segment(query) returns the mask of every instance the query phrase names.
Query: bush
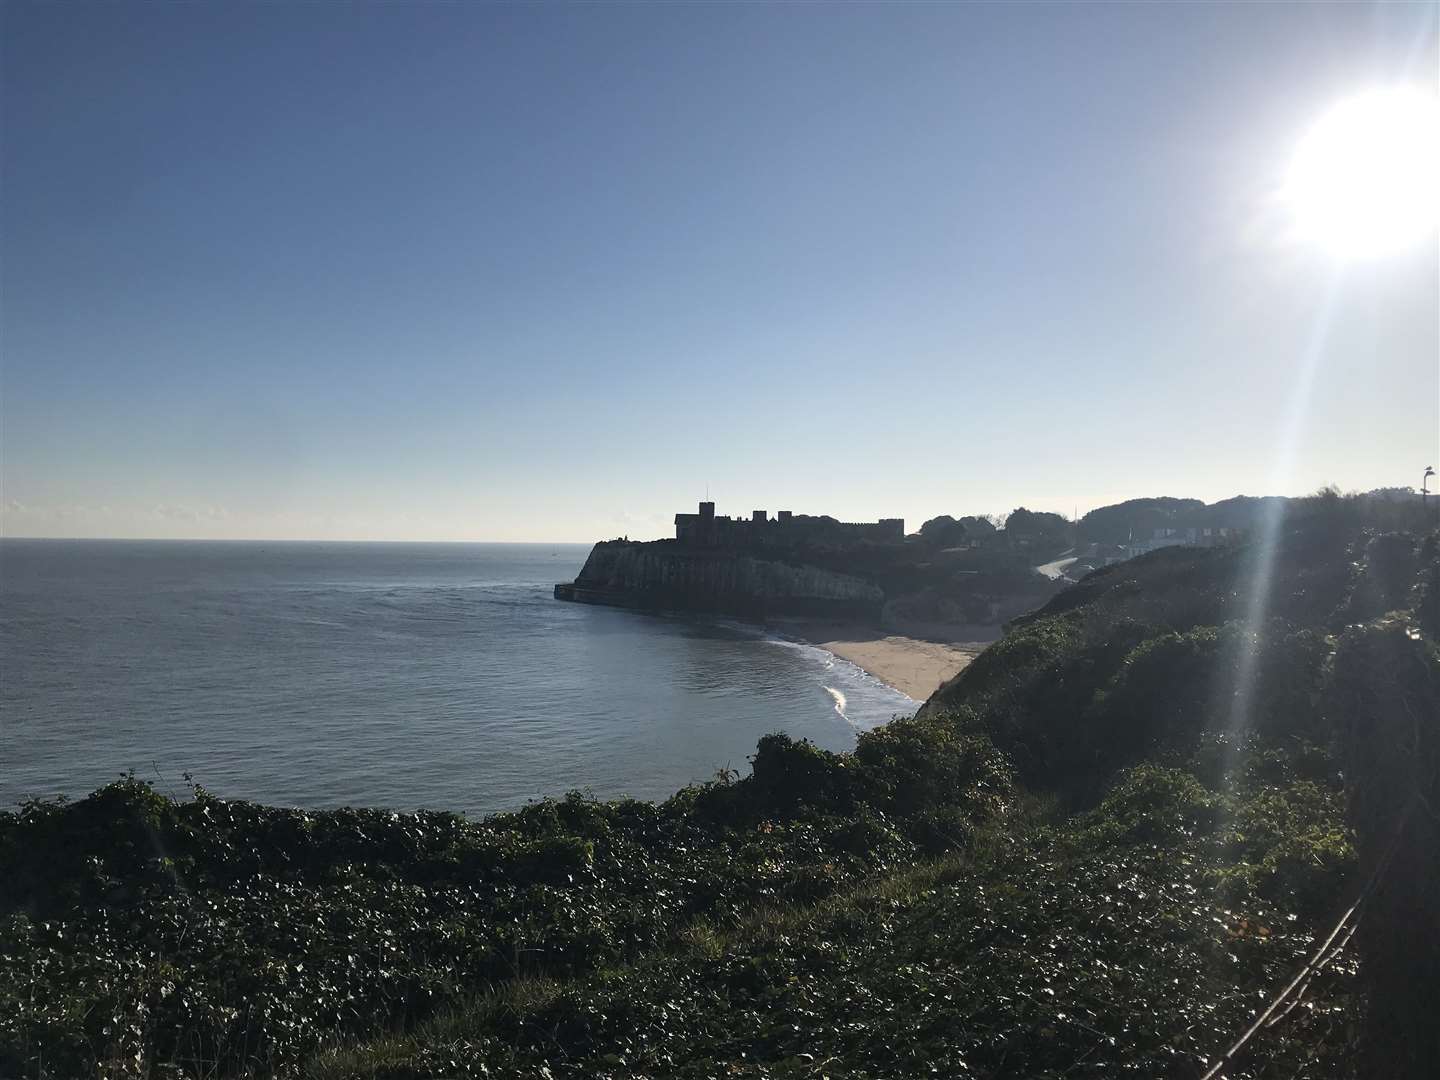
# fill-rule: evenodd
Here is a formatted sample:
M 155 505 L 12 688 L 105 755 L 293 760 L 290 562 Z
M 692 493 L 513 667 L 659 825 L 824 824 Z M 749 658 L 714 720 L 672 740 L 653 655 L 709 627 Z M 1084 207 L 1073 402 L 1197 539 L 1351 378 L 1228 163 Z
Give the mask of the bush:
M 796 741 L 780 732 L 761 737 L 752 760 L 752 774 L 746 793 L 747 798 L 753 799 L 759 813 L 790 817 L 802 812 L 845 813 L 854 806 L 854 794 L 848 773 L 848 763 L 845 757 L 818 748 L 807 740 Z
M 973 721 L 968 714 L 930 712 L 914 718 L 898 718 L 886 726 L 860 735 L 854 754 L 859 784 L 866 801 L 890 814 L 932 831 L 943 820 L 949 828 L 963 819 L 973 822 L 986 820 L 1002 812 L 1014 792 L 1009 764 L 986 736 L 972 732 Z
M 1096 842 L 1138 844 L 1172 843 L 1214 830 L 1219 822 L 1222 802 L 1187 771 L 1145 763 L 1125 773 L 1095 809 L 1082 819 L 1083 833 Z

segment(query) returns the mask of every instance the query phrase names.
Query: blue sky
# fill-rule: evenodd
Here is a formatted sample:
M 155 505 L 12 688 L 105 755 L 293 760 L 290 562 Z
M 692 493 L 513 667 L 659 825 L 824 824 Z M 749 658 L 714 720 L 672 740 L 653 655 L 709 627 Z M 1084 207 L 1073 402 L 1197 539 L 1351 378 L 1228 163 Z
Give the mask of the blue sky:
M 0 481 L 5 535 L 534 540 L 660 535 L 708 489 L 722 513 L 784 508 L 857 520 L 1041 508 L 1068 513 L 1139 495 L 1195 496 L 1411 484 L 1440 456 L 1440 277 L 1434 233 L 1392 256 L 1348 265 L 1294 238 L 1274 195 L 1301 135 L 1336 101 L 1378 85 L 1436 86 L 1436 5 L 1424 5 L 442 5 L 6 6 L 4 10 Z

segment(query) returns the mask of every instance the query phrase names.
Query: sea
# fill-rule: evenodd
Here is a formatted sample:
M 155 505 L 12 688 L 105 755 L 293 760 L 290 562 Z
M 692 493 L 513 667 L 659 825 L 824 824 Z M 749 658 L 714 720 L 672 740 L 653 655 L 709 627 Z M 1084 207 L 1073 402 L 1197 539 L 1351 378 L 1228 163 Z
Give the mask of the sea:
M 589 545 L 112 541 L 0 539 L 0 810 L 34 798 L 80 797 L 129 772 L 178 797 L 194 782 L 222 797 L 309 808 L 348 806 L 454 810 L 477 816 L 578 789 L 598 797 L 661 799 L 724 768 L 746 772 L 758 737 L 777 730 L 834 751 L 852 748 L 858 733 L 915 710 L 916 702 L 820 648 L 725 619 L 644 613 L 556 601 L 552 585 L 576 577 Z

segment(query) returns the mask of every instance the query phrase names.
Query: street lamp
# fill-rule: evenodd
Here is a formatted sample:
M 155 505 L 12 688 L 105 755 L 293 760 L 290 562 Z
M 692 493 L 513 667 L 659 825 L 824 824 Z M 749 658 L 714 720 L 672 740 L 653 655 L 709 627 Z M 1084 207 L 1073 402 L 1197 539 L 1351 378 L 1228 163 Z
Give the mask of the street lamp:
M 1433 466 L 1427 466 L 1422 477 L 1422 486 L 1421 490 L 1422 502 L 1422 507 L 1425 503 L 1428 495 L 1428 482 L 1429 478 L 1436 475 L 1436 471 Z

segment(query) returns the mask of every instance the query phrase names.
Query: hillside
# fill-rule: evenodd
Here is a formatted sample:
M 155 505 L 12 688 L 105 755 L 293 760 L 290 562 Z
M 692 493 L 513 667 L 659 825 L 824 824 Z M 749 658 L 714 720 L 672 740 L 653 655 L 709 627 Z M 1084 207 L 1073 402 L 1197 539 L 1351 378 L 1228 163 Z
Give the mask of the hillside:
M 75 804 L 34 804 L 0 818 L 0 1076 L 626 1077 L 1199 1076 L 1318 951 L 1325 963 L 1225 1068 L 1227 1077 L 1427 1077 L 1440 1054 L 1425 991 L 1440 985 L 1440 843 L 1432 808 L 1440 804 L 1440 539 L 1413 510 L 1329 497 L 1295 503 L 1276 527 L 1245 547 L 1164 550 L 1093 573 L 1023 619 L 912 718 L 863 735 L 853 754 L 831 754 L 778 735 L 760 741 L 749 776 L 726 774 L 657 805 L 569 796 L 477 822 L 446 813 L 300 812 L 220 800 L 201 790 L 178 802 L 127 779 Z M 1341 949 L 1319 949 L 1338 924 Z
M 726 517 L 724 534 L 707 541 L 694 536 L 642 542 L 625 539 L 598 542 L 574 582 L 557 584 L 554 595 L 561 599 L 629 607 L 728 614 L 754 618 L 794 615 L 834 618 L 944 638 L 946 627 L 1000 625 L 1045 603 L 1064 585 L 1092 570 L 1168 544 L 1232 546 L 1253 535 L 1271 511 L 1284 511 L 1287 499 L 1239 496 L 1209 505 L 1198 500 L 1163 497 L 1137 499 L 1092 510 L 1077 521 L 1019 506 L 1000 518 L 938 516 L 923 523 L 917 532 L 904 536 L 898 518 L 890 534 L 845 533 L 879 526 L 846 525 L 827 517 L 787 516 L 785 520 L 735 521 Z

